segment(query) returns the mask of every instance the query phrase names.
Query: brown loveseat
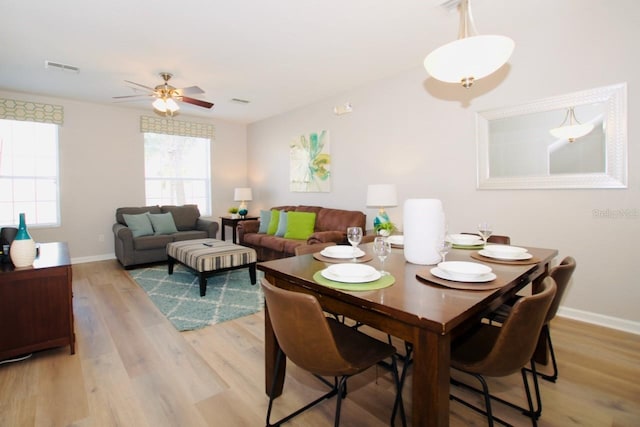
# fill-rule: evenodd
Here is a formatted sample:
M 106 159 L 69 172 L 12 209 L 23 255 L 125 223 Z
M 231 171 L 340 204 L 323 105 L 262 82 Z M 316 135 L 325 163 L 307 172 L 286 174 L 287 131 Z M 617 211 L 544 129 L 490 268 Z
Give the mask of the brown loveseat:
M 118 260 L 126 268 L 130 268 L 135 265 L 163 261 L 167 260 L 166 246 L 169 242 L 206 238 L 215 238 L 218 230 L 218 223 L 200 218 L 200 213 L 197 205 L 173 206 L 169 205 L 161 206 L 133 207 L 121 207 L 116 210 L 116 222 L 113 226 L 115 253 Z M 148 213 L 153 214 L 162 214 L 171 213 L 175 229 L 171 231 L 163 231 L 153 230 L 151 234 L 135 237 L 131 228 L 127 226 L 124 215 L 138 215 Z
M 346 236 L 347 227 L 354 226 L 360 226 L 365 232 L 366 216 L 363 212 L 301 205 L 302 206 L 282 206 L 270 208 L 271 210 L 305 212 L 312 212 L 316 214 L 315 226 L 313 234 L 305 240 L 290 239 L 262 233 L 258 233 L 260 225 L 260 220 L 249 220 L 240 222 L 237 227 L 238 239 L 239 244 L 256 249 L 259 262 L 294 256 L 296 247 L 302 245 L 310 245 L 329 242 L 333 242 L 337 244 L 348 244 Z

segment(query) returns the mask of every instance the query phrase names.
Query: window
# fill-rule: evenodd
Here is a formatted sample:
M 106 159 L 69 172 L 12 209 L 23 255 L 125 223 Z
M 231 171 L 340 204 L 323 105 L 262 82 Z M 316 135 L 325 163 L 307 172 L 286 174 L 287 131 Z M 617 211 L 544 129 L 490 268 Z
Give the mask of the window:
M 54 226 L 60 225 L 59 192 L 58 143 L 58 124 L 0 119 L 0 226 L 16 226 L 19 221 L 19 213 L 24 212 L 29 226 Z
M 203 216 L 211 214 L 210 153 L 210 139 L 204 138 L 162 134 L 145 132 L 144 137 L 146 205 L 173 205 L 196 204 Z

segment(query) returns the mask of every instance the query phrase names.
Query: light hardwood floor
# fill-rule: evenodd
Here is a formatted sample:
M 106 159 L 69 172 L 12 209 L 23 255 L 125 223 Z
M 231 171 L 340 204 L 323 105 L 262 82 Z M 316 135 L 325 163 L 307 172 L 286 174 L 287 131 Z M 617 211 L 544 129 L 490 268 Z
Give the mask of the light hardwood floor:
M 41 352 L 24 361 L 0 365 L 0 426 L 151 426 L 263 426 L 268 401 L 264 391 L 263 312 L 196 331 L 178 333 L 115 260 L 73 265 L 75 328 L 77 340 L 76 355 L 70 356 L 68 347 Z M 541 381 L 544 409 L 539 426 L 640 426 L 640 337 L 559 318 L 552 323 L 552 332 L 560 367 L 560 378 L 556 384 Z M 373 368 L 349 381 L 349 393 L 342 410 L 342 426 L 388 426 L 394 393 L 390 375 L 382 368 Z M 289 363 L 284 393 L 276 402 L 276 417 L 317 396 L 324 389 L 317 380 Z M 292 426 L 332 425 L 335 400 L 323 403 L 288 424 Z M 486 425 L 485 419 L 459 404 L 451 401 L 451 426 Z M 494 393 L 522 398 L 519 375 L 489 382 Z M 530 425 L 528 420 L 511 409 L 496 405 L 496 413 L 516 425 Z M 405 400 L 410 396 L 410 382 L 404 392 Z M 405 401 L 407 412 L 415 402 Z

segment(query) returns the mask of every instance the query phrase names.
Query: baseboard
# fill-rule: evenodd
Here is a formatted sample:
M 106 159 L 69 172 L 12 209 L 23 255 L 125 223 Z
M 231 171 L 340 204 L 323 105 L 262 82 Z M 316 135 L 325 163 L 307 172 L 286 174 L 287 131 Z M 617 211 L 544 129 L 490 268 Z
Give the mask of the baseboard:
M 564 317 L 584 322 L 601 326 L 635 334 L 640 336 L 640 322 L 637 322 L 628 320 L 594 313 L 565 307 L 560 307 L 558 310 L 558 315 Z
M 116 259 L 115 255 L 116 254 L 113 253 L 109 254 L 105 254 L 92 256 L 71 258 L 71 262 L 72 264 L 76 264 L 92 262 L 109 260 Z

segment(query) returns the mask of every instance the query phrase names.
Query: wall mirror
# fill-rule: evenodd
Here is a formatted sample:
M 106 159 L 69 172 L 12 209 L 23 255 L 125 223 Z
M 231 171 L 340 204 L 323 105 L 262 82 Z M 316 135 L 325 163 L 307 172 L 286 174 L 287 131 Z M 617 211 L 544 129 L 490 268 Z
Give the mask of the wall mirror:
M 596 188 L 627 188 L 627 122 L 626 83 L 622 83 L 541 100 L 513 107 L 478 112 L 476 116 L 477 146 L 477 185 L 479 189 Z M 588 134 L 575 138 L 554 136 L 550 131 L 561 126 L 578 123 L 589 125 Z

